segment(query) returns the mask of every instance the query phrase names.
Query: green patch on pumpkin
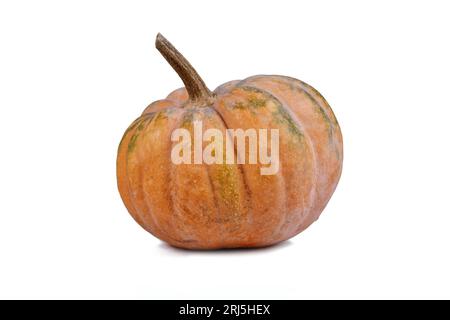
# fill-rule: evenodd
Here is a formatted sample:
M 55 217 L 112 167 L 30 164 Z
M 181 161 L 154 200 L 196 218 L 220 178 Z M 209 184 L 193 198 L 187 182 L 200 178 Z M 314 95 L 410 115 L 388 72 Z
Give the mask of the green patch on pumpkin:
M 288 77 L 284 77 L 280 78 L 275 78 L 271 80 L 284 86 L 288 86 L 291 91 L 296 91 L 301 94 L 303 94 L 310 100 L 314 107 L 314 111 L 319 115 L 325 124 L 328 136 L 328 140 L 331 145 L 333 142 L 334 125 L 337 124 L 335 117 L 331 118 L 313 95 L 312 92 L 323 101 L 325 105 L 327 105 L 326 101 L 320 93 L 314 88 L 308 84 L 300 80 L 294 78 Z
M 154 122 L 158 122 L 163 120 L 167 120 L 168 118 L 167 114 L 166 114 L 165 110 L 163 111 L 161 111 L 157 113 L 154 119 Z
M 155 117 L 155 113 L 148 113 L 150 114 L 146 114 L 140 118 L 140 122 L 139 120 L 135 125 L 136 126 L 137 124 L 137 127 L 135 132 L 130 139 L 129 143 L 128 144 L 128 153 L 133 152 L 136 146 L 136 143 L 139 136 L 141 132 L 145 127 L 147 123 L 152 121 Z
M 227 164 L 222 164 L 218 172 L 217 177 L 217 181 L 219 185 L 219 194 L 221 198 L 229 209 L 232 216 L 237 216 L 239 211 L 239 197 L 237 180 L 237 176 L 233 165 Z
M 233 105 L 233 109 L 245 109 L 245 106 L 243 102 L 239 101 L 237 103 L 236 101 Z
M 131 138 L 128 145 L 128 153 L 131 153 L 135 148 L 137 139 L 138 139 L 139 134 L 135 133 Z
M 293 135 L 299 140 L 305 139 L 304 138 L 303 132 L 299 129 L 298 125 L 294 120 L 287 110 L 280 104 L 277 104 L 277 110 L 272 113 L 274 117 L 275 121 L 286 126 L 289 132 Z
M 304 90 L 300 91 L 303 92 L 313 104 L 315 108 L 314 108 L 316 112 L 320 115 L 324 122 L 326 126 L 328 134 L 328 139 L 330 143 L 330 145 L 333 141 L 333 131 L 334 129 L 331 120 L 323 108 L 317 101 L 308 91 Z
M 267 101 L 264 99 L 259 98 L 256 96 L 250 96 L 248 100 L 248 105 L 253 108 L 258 108 L 265 107 Z
M 275 122 L 281 125 L 286 126 L 289 132 L 300 141 L 305 138 L 299 126 L 286 109 L 277 98 L 267 91 L 256 87 L 244 86 L 239 87 L 245 91 L 252 92 L 265 97 L 263 98 L 257 97 L 258 101 L 253 101 L 253 106 L 257 106 L 257 108 L 268 107 L 269 100 L 275 104 L 276 108 L 272 113 Z

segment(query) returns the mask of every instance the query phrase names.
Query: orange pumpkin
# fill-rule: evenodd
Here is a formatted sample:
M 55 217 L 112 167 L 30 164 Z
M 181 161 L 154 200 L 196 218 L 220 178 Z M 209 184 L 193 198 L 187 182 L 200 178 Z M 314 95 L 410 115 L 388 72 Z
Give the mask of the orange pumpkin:
M 338 182 L 342 170 L 343 150 L 341 131 L 331 108 L 319 92 L 306 83 L 290 77 L 273 75 L 257 75 L 246 79 L 227 82 L 211 92 L 185 58 L 159 33 L 156 40 L 156 47 L 184 81 L 185 87 L 174 91 L 165 99 L 152 102 L 126 131 L 118 148 L 117 167 L 118 187 L 122 198 L 130 214 L 143 228 L 165 242 L 177 247 L 193 249 L 208 249 L 269 246 L 297 235 L 317 219 L 329 200 Z M 174 164 L 171 160 L 171 151 L 174 144 L 170 136 L 175 128 L 185 128 L 191 132 L 195 120 L 202 121 L 204 128 L 215 128 L 226 134 L 227 128 L 244 130 L 250 128 L 279 129 L 279 171 L 272 175 L 260 175 L 261 164 L 215 164 Z

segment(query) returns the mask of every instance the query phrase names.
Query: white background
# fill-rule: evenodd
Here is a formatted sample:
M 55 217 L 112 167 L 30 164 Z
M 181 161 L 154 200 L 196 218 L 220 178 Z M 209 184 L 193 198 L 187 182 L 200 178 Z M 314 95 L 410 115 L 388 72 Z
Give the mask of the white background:
M 446 298 L 450 298 L 450 226 L 449 185 L 450 5 L 445 1 L 276 1 L 2 1 L 0 7 L 0 298 L 255 298 Z M 117 146 L 125 129 L 151 101 L 162 98 L 182 83 L 154 47 L 156 32 L 161 32 L 183 52 L 212 89 L 224 82 L 257 74 L 282 74 L 302 79 L 319 89 L 330 103 L 341 125 L 344 137 L 344 170 L 336 192 L 319 220 L 305 232 L 279 246 L 261 250 L 206 252 L 182 251 L 168 247 L 139 227 L 127 213 L 116 188 L 115 166 Z

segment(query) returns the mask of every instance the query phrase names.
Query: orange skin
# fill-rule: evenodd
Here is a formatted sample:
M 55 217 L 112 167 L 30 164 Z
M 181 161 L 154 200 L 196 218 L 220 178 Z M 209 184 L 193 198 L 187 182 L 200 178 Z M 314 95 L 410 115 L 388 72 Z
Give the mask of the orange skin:
M 318 91 L 297 79 L 281 76 L 270 76 L 258 75 L 239 81 L 231 81 L 214 90 L 214 101 L 209 105 L 200 107 L 190 102 L 186 88 L 175 90 L 165 99 L 154 102 L 147 107 L 141 116 L 127 129 L 119 146 L 117 161 L 118 188 L 128 210 L 133 217 L 144 229 L 173 246 L 190 249 L 209 249 L 269 246 L 293 237 L 305 229 L 318 218 L 335 190 L 342 170 L 343 150 L 341 131 L 331 108 Z M 213 128 L 221 130 L 224 135 L 227 128 L 279 129 L 279 142 L 280 167 L 277 175 L 260 175 L 260 164 L 172 164 L 170 155 L 172 147 L 171 134 L 174 129 L 182 127 L 192 131 L 194 120 L 202 120 L 204 129 Z

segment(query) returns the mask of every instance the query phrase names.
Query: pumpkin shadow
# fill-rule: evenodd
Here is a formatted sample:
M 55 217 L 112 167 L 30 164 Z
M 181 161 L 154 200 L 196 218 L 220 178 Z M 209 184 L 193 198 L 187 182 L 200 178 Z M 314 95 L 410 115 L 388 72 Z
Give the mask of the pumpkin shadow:
M 240 255 L 257 254 L 274 252 L 280 250 L 284 249 L 292 245 L 292 241 L 288 240 L 277 244 L 265 247 L 253 248 L 230 248 L 210 250 L 188 249 L 181 248 L 175 247 L 163 242 L 159 243 L 159 248 L 163 253 L 173 255 L 236 255 Z

